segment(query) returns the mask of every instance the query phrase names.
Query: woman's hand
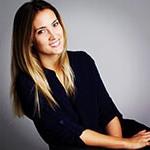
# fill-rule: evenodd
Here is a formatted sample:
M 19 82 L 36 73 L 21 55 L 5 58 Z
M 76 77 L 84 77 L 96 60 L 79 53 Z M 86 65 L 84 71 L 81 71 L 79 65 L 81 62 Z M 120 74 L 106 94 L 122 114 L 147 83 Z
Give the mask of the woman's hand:
M 130 149 L 138 149 L 148 146 L 150 146 L 150 131 L 147 132 L 146 130 L 143 130 L 137 133 L 137 134 L 132 137 L 127 139 L 127 148 Z
M 126 138 L 111 136 L 102 134 L 89 129 L 85 129 L 82 133 L 80 137 L 85 144 L 91 146 L 95 146 L 107 148 L 118 149 L 139 149 L 148 146 L 150 146 L 150 131 L 148 132 L 145 130 L 141 131 L 132 137 L 130 138 Z

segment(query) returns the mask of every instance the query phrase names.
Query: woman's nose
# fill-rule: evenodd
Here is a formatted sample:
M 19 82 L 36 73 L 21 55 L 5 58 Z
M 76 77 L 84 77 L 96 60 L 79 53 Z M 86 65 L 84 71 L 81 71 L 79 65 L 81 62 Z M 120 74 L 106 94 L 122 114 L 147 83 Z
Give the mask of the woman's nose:
M 48 31 L 49 35 L 49 40 L 54 40 L 56 38 L 56 34 L 54 30 L 50 29 L 52 30 L 48 30 L 49 32 Z

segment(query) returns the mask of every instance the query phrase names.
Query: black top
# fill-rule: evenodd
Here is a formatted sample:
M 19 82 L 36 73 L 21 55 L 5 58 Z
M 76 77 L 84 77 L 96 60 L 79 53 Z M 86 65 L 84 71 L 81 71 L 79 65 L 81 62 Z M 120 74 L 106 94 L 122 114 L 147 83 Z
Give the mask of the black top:
M 38 112 L 34 113 L 35 95 L 35 89 L 33 80 L 29 76 L 22 72 L 21 71 L 19 75 L 16 82 L 18 94 L 21 100 L 22 107 L 26 116 L 30 118 L 34 123 L 39 133 L 45 141 L 50 145 L 57 145 L 61 146 L 66 145 L 74 145 L 83 147 L 85 146 L 79 136 L 81 135 L 82 131 L 88 128 L 99 132 L 103 133 L 106 125 L 116 116 L 120 117 L 122 116 L 114 104 L 112 100 L 108 94 L 101 79 L 95 64 L 92 58 L 86 53 L 81 51 L 75 52 L 67 51 L 69 58 L 70 64 L 74 72 L 75 78 L 75 82 L 76 92 L 74 97 L 68 97 L 66 93 L 64 88 L 58 79 L 54 71 L 49 69 L 43 69 L 49 84 L 53 92 L 53 96 L 58 103 L 60 107 L 56 107 L 54 111 L 49 105 L 42 94 L 40 92 L 39 95 L 41 118 L 38 117 Z

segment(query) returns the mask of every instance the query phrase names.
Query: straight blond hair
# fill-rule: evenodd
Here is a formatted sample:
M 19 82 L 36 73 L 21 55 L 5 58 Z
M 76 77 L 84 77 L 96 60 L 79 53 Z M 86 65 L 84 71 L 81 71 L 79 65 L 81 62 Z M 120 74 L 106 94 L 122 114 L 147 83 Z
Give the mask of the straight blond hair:
M 16 116 L 20 117 L 24 115 L 24 113 L 21 104 L 21 100 L 18 95 L 16 87 L 16 83 L 17 77 L 20 71 L 21 71 L 29 75 L 33 80 L 35 84 L 35 100 L 36 106 L 38 109 L 39 115 L 40 113 L 39 97 L 38 93 L 39 91 L 45 96 L 45 100 L 49 103 L 50 107 L 54 108 L 54 106 L 58 105 L 56 101 L 52 95 L 51 87 L 49 85 L 44 73 L 42 65 L 38 56 L 36 53 L 33 53 L 32 40 L 32 35 L 33 31 L 32 24 L 36 14 L 40 11 L 44 9 L 48 9 L 52 10 L 55 14 L 59 22 L 63 29 L 64 37 L 65 40 L 64 45 L 64 49 L 59 59 L 58 64 L 60 70 L 62 71 L 64 80 L 64 87 L 66 91 L 66 92 L 69 96 L 74 95 L 75 91 L 74 80 L 74 74 L 71 67 L 69 63 L 68 55 L 66 50 L 67 46 L 67 40 L 65 28 L 61 18 L 58 12 L 55 7 L 50 4 L 46 2 L 41 0 L 41 1 L 37 0 L 37 1 L 28 2 L 24 4 L 20 7 L 16 13 L 14 20 L 13 28 L 12 41 L 12 46 L 11 67 L 11 94 L 13 101 L 13 109 Z

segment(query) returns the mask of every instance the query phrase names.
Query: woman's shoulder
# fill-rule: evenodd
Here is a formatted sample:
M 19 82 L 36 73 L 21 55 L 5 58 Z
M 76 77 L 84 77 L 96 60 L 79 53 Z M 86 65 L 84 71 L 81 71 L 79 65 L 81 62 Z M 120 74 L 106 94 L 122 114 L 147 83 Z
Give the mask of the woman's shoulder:
M 71 56 L 79 56 L 77 57 L 81 56 L 79 57 L 87 56 L 88 55 L 86 51 L 76 50 L 67 50 L 68 55 Z
M 79 51 L 75 50 L 77 51 L 71 51 L 69 50 L 67 51 L 70 61 L 72 60 L 83 61 L 81 62 L 88 60 L 92 60 L 93 62 L 93 58 L 89 55 L 91 54 L 89 54 L 85 51 Z

